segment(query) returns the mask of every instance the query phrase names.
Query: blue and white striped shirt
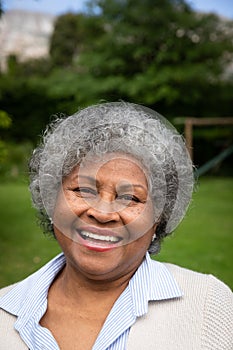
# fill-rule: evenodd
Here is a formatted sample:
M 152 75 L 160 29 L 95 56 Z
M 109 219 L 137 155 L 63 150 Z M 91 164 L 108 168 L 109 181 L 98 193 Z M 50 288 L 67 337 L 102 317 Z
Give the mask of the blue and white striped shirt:
M 147 313 L 148 309 L 148 302 L 155 300 L 163 300 L 181 297 L 182 295 L 178 285 L 169 271 L 164 264 L 151 260 L 148 253 L 145 259 L 131 279 L 127 287 L 119 297 L 115 303 L 105 322 L 101 331 L 98 336 L 92 350 L 121 350 L 126 349 L 128 335 L 131 327 L 135 322 L 137 318 Z M 39 322 L 47 308 L 47 296 L 49 287 L 57 274 L 65 264 L 65 258 L 64 253 L 60 254 L 35 273 L 16 285 L 13 289 L 0 299 L 0 307 L 10 313 L 16 316 L 15 328 L 30 350 L 59 350 L 59 347 L 50 331 L 46 328 L 40 326 Z

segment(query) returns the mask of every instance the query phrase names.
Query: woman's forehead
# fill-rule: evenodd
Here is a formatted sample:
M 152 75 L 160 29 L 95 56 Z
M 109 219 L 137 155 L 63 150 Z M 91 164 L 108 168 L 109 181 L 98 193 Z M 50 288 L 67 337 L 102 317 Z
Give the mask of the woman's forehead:
M 83 161 L 79 165 L 74 168 L 68 177 L 73 180 L 80 180 L 85 179 L 93 182 L 98 181 L 102 179 L 110 181 L 115 179 L 123 184 L 128 182 L 137 184 L 138 182 L 143 183 L 147 188 L 147 176 L 146 171 L 144 167 L 140 161 L 134 157 L 128 154 L 118 153 L 109 153 L 99 156 L 93 155 L 83 159 Z

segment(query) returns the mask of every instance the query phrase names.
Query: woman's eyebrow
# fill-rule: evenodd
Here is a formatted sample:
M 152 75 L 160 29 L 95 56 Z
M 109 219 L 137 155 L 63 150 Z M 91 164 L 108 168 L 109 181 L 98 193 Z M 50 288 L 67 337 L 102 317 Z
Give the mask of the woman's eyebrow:
M 93 177 L 86 175 L 79 174 L 75 174 L 74 179 L 74 180 L 85 179 L 89 181 L 90 183 L 95 185 L 97 182 L 97 180 Z
M 147 191 L 147 188 L 140 184 L 135 184 L 131 183 L 133 184 L 124 184 L 117 186 L 117 188 L 118 190 L 127 191 L 131 190 L 135 188 L 144 189 L 142 190 Z
M 121 184 L 118 186 L 117 187 L 118 190 L 127 191 L 131 190 L 135 188 L 138 188 L 143 190 L 145 191 L 149 190 L 146 187 L 140 184 L 135 184 L 131 183 L 129 184 Z M 74 177 L 74 180 L 82 179 L 87 179 L 91 184 L 99 186 L 98 185 L 98 180 L 94 177 L 86 175 L 78 174 L 77 173 Z

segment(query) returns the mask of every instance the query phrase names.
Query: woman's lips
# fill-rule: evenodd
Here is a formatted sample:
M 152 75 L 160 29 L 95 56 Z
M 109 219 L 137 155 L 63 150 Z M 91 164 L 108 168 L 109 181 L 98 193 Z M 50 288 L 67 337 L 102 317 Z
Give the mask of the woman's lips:
M 83 228 L 77 229 L 78 234 L 81 239 L 80 243 L 86 247 L 92 250 L 100 251 L 104 251 L 116 248 L 117 243 L 119 243 L 123 238 L 119 236 L 116 235 L 116 233 L 110 230 L 101 230 L 97 228 L 93 227 L 87 227 Z

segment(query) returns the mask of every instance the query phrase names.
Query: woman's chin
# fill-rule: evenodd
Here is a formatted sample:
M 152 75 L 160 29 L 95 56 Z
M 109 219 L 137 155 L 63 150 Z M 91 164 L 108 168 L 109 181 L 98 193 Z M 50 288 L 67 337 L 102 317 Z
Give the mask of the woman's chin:
M 118 275 L 117 271 L 120 264 L 124 255 L 124 247 L 122 246 L 118 247 L 104 246 L 92 243 L 84 245 L 77 243 L 73 243 L 71 251 L 70 249 L 69 255 L 72 254 L 69 259 L 72 259 L 72 265 L 76 273 L 84 275 L 89 278 L 96 280 L 105 280 L 109 278 L 107 277 L 114 278 L 114 274 Z

